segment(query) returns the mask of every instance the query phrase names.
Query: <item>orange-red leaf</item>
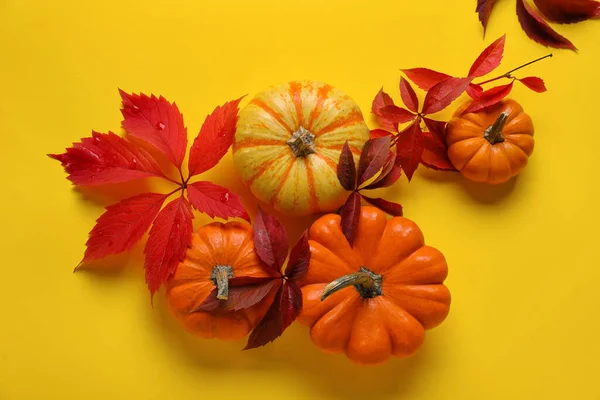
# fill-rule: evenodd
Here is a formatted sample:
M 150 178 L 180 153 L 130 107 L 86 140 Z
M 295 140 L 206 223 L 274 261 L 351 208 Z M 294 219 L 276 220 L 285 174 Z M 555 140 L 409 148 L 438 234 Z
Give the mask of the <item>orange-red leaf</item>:
M 466 90 L 467 94 L 472 98 L 476 100 L 480 98 L 484 90 L 483 89 L 481 85 L 470 83 Z
M 503 55 L 505 44 L 506 35 L 504 35 L 495 41 L 482 52 L 471 66 L 468 76 L 471 77 L 478 77 L 486 75 L 495 69 L 500 65 Z
M 451 77 L 440 82 L 431 88 L 428 92 L 424 100 L 423 110 L 423 114 L 432 114 L 440 111 L 447 107 L 465 91 L 473 78 L 455 78 Z
M 426 68 L 413 68 L 411 69 L 404 69 L 402 70 L 410 80 L 414 83 L 420 88 L 426 91 L 430 90 L 434 86 L 442 81 L 451 77 L 452 76 L 442 73 Z
M 340 183 L 343 188 L 347 190 L 354 190 L 356 186 L 356 167 L 353 155 L 348 143 L 348 141 L 346 141 L 342 149 L 339 160 L 337 168 L 337 176 Z
M 592 0 L 534 0 L 535 4 L 543 15 L 550 21 L 563 24 L 569 24 L 583 21 L 594 18 L 600 17 L 600 2 Z
M 513 87 L 513 82 L 509 83 L 509 84 L 496 87 L 490 89 L 481 93 L 479 99 L 473 101 L 468 108 L 463 111 L 463 115 L 469 113 L 476 112 L 488 107 L 492 106 L 496 104 L 509 95 Z
M 409 181 L 410 181 L 421 160 L 421 156 L 424 149 L 424 141 L 422 132 L 420 126 L 420 121 L 417 120 L 400 133 L 397 142 L 397 154 L 396 159 L 404 171 Z
M 536 77 L 527 77 L 519 79 L 518 79 L 521 83 L 530 89 L 536 92 L 541 93 L 545 92 L 548 90 L 547 89 L 544 82 L 542 78 Z
M 414 112 L 418 112 L 419 105 L 419 101 L 417 96 L 414 90 L 408 81 L 401 76 L 400 83 L 400 91 L 401 97 L 403 102 L 410 111 Z
M 541 16 L 528 4 L 526 0 L 517 0 L 517 15 L 522 28 L 531 39 L 540 44 L 549 47 L 577 50 L 573 43 L 553 30 L 547 22 L 543 20 Z
M 393 133 L 392 132 L 381 129 L 374 129 L 370 131 L 370 138 L 373 139 L 383 137 L 388 137 L 393 135 Z
M 259 205 L 258 210 L 253 226 L 255 248 L 258 256 L 269 269 L 273 272 L 280 273 L 284 263 L 287 257 L 289 244 L 285 229 L 278 219 L 271 215 L 263 211 Z
M 361 198 L 360 194 L 356 192 L 352 192 L 340 210 L 342 232 L 346 238 L 350 245 L 352 245 L 354 241 L 360 216 L 361 206 Z
M 395 124 L 400 124 L 408 122 L 413 120 L 417 116 L 409 111 L 403 108 L 393 105 L 383 107 L 380 111 L 382 115 L 386 120 L 390 121 Z
M 226 220 L 232 217 L 238 217 L 250 221 L 250 219 L 241 201 L 240 197 L 229 190 L 225 188 L 207 181 L 198 181 L 187 186 L 189 200 L 192 206 L 197 210 L 205 213 L 212 218 L 218 217 Z

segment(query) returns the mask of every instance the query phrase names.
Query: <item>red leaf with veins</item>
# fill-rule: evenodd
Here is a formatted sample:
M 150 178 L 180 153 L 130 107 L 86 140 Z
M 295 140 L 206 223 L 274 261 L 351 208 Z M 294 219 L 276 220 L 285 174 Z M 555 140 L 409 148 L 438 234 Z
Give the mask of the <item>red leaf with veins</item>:
M 388 137 L 393 135 L 393 133 L 382 129 L 374 129 L 370 131 L 370 138 L 372 139 L 384 137 Z
M 243 97 L 226 103 L 222 106 L 217 106 L 213 112 L 206 118 L 197 137 L 196 137 L 190 150 L 190 155 L 188 165 L 189 175 L 192 176 L 202 173 L 214 167 L 227 152 L 233 142 L 239 110 L 238 106 Z
M 424 149 L 424 141 L 422 132 L 420 126 L 420 121 L 417 120 L 400 133 L 396 145 L 397 147 L 396 158 L 405 172 L 408 179 L 410 181 L 421 160 L 421 156 Z
M 403 210 L 402 206 L 396 203 L 388 201 L 384 199 L 380 198 L 372 198 L 364 196 L 362 197 L 369 203 L 389 214 L 393 216 L 403 216 Z
M 164 177 L 158 165 L 152 156 L 147 152 L 111 132 L 104 134 L 93 131 L 92 137 L 82 138 L 80 143 L 73 143 L 73 148 L 67 148 L 64 154 L 49 154 L 49 157 L 60 161 L 65 170 L 69 174 L 68 179 L 75 184 L 81 186 L 91 186 L 124 182 L 153 176 Z
M 352 192 L 340 210 L 342 232 L 352 247 L 358 226 L 361 208 L 361 198 L 360 194 L 356 192 Z
M 394 105 L 394 101 L 388 94 L 383 91 L 382 87 L 375 97 L 372 103 L 372 112 L 377 118 L 378 123 L 385 129 L 393 131 L 398 131 L 398 124 L 395 124 L 385 119 L 381 113 L 381 109 L 385 107 L 385 106 Z
M 132 248 L 149 228 L 162 206 L 167 196 L 163 194 L 153 193 L 144 193 L 121 201 L 107 207 L 105 212 L 98 218 L 86 244 L 86 251 L 82 263 L 101 258 L 113 254 L 117 254 Z
M 417 113 L 419 106 L 419 101 L 417 96 L 414 90 L 408 81 L 401 76 L 400 83 L 400 91 L 401 97 L 403 102 L 410 111 Z
M 488 107 L 492 106 L 498 103 L 507 96 L 509 95 L 513 87 L 513 82 L 509 83 L 509 84 L 496 87 L 490 89 L 482 93 L 480 98 L 478 100 L 474 100 L 468 108 L 463 111 L 462 115 L 469 113 L 476 112 Z
M 124 119 L 122 123 L 123 127 L 131 136 L 145 141 L 163 153 L 175 165 L 180 168 L 184 159 L 187 145 L 187 132 L 183 122 L 183 117 L 175 103 L 171 104 L 162 95 L 158 98 L 153 95 L 149 97 L 144 94 L 136 95 L 119 90 L 122 98 L 122 112 Z
M 496 2 L 496 0 L 477 0 L 477 6 L 476 11 L 479 15 L 479 19 L 482 24 L 485 33 L 491 13 Z
M 517 15 L 522 28 L 531 39 L 540 44 L 550 47 L 577 50 L 573 43 L 553 30 L 547 22 L 543 20 L 539 14 L 524 0 L 517 0 Z
M 490 45 L 480 54 L 471 67 L 468 76 L 471 77 L 478 77 L 486 75 L 495 69 L 500 65 L 503 56 L 505 44 L 506 35 L 504 35 Z
M 518 79 L 520 82 L 530 89 L 536 92 L 541 93 L 545 92 L 548 90 L 547 89 L 544 82 L 542 78 L 536 77 L 527 77 L 519 79 Z
M 358 174 L 358 181 L 357 185 L 358 187 L 371 178 L 383 167 L 388 156 L 390 144 L 390 137 L 381 137 L 383 138 L 370 139 L 367 141 L 360 156 Z
M 465 91 L 473 78 L 449 78 L 437 84 L 429 90 L 424 101 L 423 114 L 432 114 L 440 111 L 447 107 Z
M 600 2 L 591 0 L 534 0 L 535 4 L 543 15 L 550 21 L 563 24 L 569 24 L 583 21 L 594 18 L 600 17 Z
M 145 258 L 146 281 L 152 295 L 159 289 L 161 285 L 169 280 L 175 271 L 179 263 L 184 257 L 192 232 L 192 221 L 193 217 L 190 203 L 182 196 L 171 201 L 157 216 L 152 226 L 144 250 Z
M 395 124 L 400 124 L 408 122 L 413 120 L 417 116 L 409 111 L 403 108 L 393 105 L 383 107 L 380 111 L 384 118 L 389 121 L 393 122 Z
M 308 268 L 311 254 L 308 239 L 308 232 L 306 229 L 291 251 L 286 270 L 285 276 L 291 279 L 299 279 L 305 274 Z
M 257 254 L 266 266 L 274 272 L 280 273 L 282 267 L 287 257 L 289 244 L 287 236 L 284 228 L 279 221 L 273 216 L 264 212 L 259 205 L 257 214 L 253 225 L 255 249 Z
M 349 190 L 354 190 L 356 185 L 356 167 L 353 155 L 351 151 L 347 140 L 342 149 L 339 160 L 337 168 L 337 176 L 340 183 L 344 189 Z
M 442 143 L 445 143 L 445 136 L 446 122 L 433 120 L 428 118 L 423 118 L 424 122 L 428 130 L 439 139 Z
M 398 180 L 401 175 L 401 169 L 400 165 L 396 161 L 396 154 L 392 152 L 389 153 L 393 156 L 386 163 L 380 175 L 374 182 L 364 188 L 367 189 L 375 189 L 388 187 L 394 184 Z
M 218 217 L 226 220 L 232 217 L 238 217 L 250 221 L 250 218 L 245 209 L 241 201 L 240 197 L 229 190 L 225 188 L 207 181 L 199 181 L 188 185 L 187 188 L 189 200 L 193 207 L 197 210 L 206 214 L 212 218 Z
M 236 277 L 229 280 L 228 298 L 225 300 L 217 299 L 218 288 L 214 288 L 206 299 L 197 307 L 190 311 L 190 313 L 201 311 L 213 311 L 219 309 L 229 311 L 235 311 L 249 308 L 255 305 L 264 299 L 276 286 L 281 284 L 281 279 L 277 278 L 255 278 L 256 282 L 239 286 L 235 282 Z
M 466 91 L 468 95 L 472 98 L 476 100 L 480 98 L 484 90 L 483 89 L 480 85 L 474 84 L 472 83 L 467 87 Z
M 442 73 L 426 68 L 414 68 L 410 69 L 404 69 L 402 70 L 412 82 L 416 84 L 420 88 L 426 91 L 430 90 L 433 87 L 440 82 L 446 79 L 451 78 L 451 76 L 446 74 Z
M 424 150 L 421 159 L 421 163 L 427 167 L 435 170 L 452 171 L 456 171 L 456 170 L 448 158 L 447 147 L 444 141 L 436 134 L 430 131 L 431 132 L 423 132 L 424 142 Z
M 300 312 L 302 307 L 302 293 L 298 284 L 292 280 L 287 280 L 283 287 L 281 301 L 282 328 L 283 332 L 296 318 Z

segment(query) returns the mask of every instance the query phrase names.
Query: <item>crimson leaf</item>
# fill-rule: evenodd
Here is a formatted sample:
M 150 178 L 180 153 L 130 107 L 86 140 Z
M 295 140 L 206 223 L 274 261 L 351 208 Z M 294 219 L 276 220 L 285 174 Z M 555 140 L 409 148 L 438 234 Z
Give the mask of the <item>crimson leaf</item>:
M 390 132 L 382 129 L 374 129 L 370 131 L 370 137 L 371 139 L 390 136 L 394 135 Z
M 342 232 L 351 246 L 353 245 L 359 221 L 361 209 L 361 196 L 356 192 L 352 192 L 340 210 Z
M 294 321 L 300 312 L 302 307 L 302 292 L 298 284 L 292 280 L 287 280 L 283 287 L 281 300 L 282 328 L 283 332 Z
M 396 203 L 385 200 L 381 198 L 373 198 L 367 197 L 363 195 L 362 197 L 369 203 L 389 214 L 393 216 L 403 216 L 403 211 L 402 206 Z
M 135 146 L 111 132 L 104 134 L 93 131 L 92 137 L 82 138 L 80 143 L 73 143 L 73 148 L 67 148 L 64 154 L 48 154 L 52 158 L 60 161 L 65 170 L 69 174 L 68 179 L 74 184 L 82 186 L 90 186 L 124 182 L 152 176 L 164 176 L 154 158 L 147 151 Z
M 340 183 L 344 189 L 349 190 L 354 190 L 356 185 L 356 167 L 354 159 L 353 154 L 349 146 L 348 141 L 346 141 L 342 149 L 339 160 L 337 168 L 337 176 Z
M 449 78 L 440 82 L 431 88 L 425 97 L 423 109 L 423 114 L 432 114 L 442 110 L 448 106 L 465 91 L 473 78 L 470 77 L 466 78 Z
M 521 83 L 530 89 L 536 92 L 541 93 L 547 91 L 547 89 L 544 82 L 542 78 L 536 77 L 526 77 L 524 78 L 518 79 Z
M 424 140 L 420 125 L 420 121 L 417 120 L 403 131 L 399 135 L 396 146 L 397 146 L 397 160 L 400 164 L 405 172 L 409 181 L 410 181 L 421 160 L 421 156 L 424 149 Z
M 219 309 L 229 311 L 235 311 L 249 308 L 255 305 L 265 298 L 273 289 L 276 285 L 281 284 L 281 279 L 265 278 L 256 278 L 254 283 L 241 286 L 236 286 L 235 278 L 231 278 L 229 282 L 228 298 L 225 300 L 217 299 L 218 288 L 214 288 L 206 299 L 197 307 L 190 311 L 190 313 L 201 311 L 213 311 Z
M 477 0 L 477 6 L 476 11 L 479 15 L 479 19 L 482 24 L 485 33 L 490 16 L 494 6 L 497 0 Z
M 411 69 L 404 69 L 402 70 L 412 82 L 416 84 L 420 88 L 426 91 L 430 90 L 434 86 L 442 81 L 451 77 L 452 76 L 442 73 L 426 68 L 413 68 Z
M 291 251 L 285 275 L 290 279 L 299 279 L 305 274 L 308 268 L 311 254 L 310 251 L 310 247 L 308 239 L 308 232 L 306 229 Z
M 600 2 L 591 0 L 534 0 L 535 4 L 543 15 L 550 21 L 565 24 L 575 23 L 590 19 L 600 17 Z
M 540 44 L 550 47 L 577 50 L 573 43 L 553 30 L 547 22 L 543 20 L 539 14 L 528 4 L 526 0 L 517 0 L 517 15 L 522 28 L 531 39 Z
M 463 115 L 468 113 L 475 112 L 479 111 L 483 109 L 494 105 L 498 103 L 507 96 L 509 95 L 513 87 L 513 82 L 509 83 L 509 84 L 496 87 L 490 89 L 482 93 L 479 99 L 474 101 L 470 104 L 468 108 L 463 111 Z
M 385 119 L 381 113 L 381 109 L 386 106 L 394 105 L 394 101 L 388 94 L 383 91 L 382 87 L 375 97 L 372 103 L 372 113 L 376 116 L 379 123 L 383 128 L 388 130 L 397 131 L 397 125 Z
M 225 188 L 207 181 L 198 181 L 187 186 L 189 201 L 195 209 L 208 215 L 212 218 L 219 217 L 227 220 L 231 217 L 238 217 L 250 221 L 250 219 L 241 201 L 240 197 L 229 190 Z
M 433 120 L 428 118 L 423 118 L 424 122 L 428 130 L 439 139 L 440 142 L 444 143 L 445 139 L 445 134 L 446 122 Z
M 409 111 L 403 108 L 393 105 L 383 107 L 380 111 L 382 115 L 385 119 L 394 123 L 395 124 L 400 124 L 408 122 L 413 120 L 417 116 Z
M 374 176 L 384 165 L 389 152 L 390 142 L 390 137 L 381 137 L 383 138 L 370 139 L 367 141 L 360 156 L 358 174 L 358 186 L 359 186 Z
M 380 174 L 372 183 L 365 187 L 365 189 L 373 189 L 387 187 L 391 185 L 397 181 L 401 174 L 401 170 L 400 166 L 396 162 L 396 156 L 395 152 L 389 151 L 388 156 Z
M 275 272 L 280 272 L 288 253 L 288 239 L 284 228 L 277 218 L 263 211 L 259 205 L 253 227 L 255 248 L 258 256 L 268 268 Z
M 419 102 L 418 98 L 414 90 L 408 81 L 401 76 L 400 83 L 400 92 L 402 100 L 409 110 L 413 112 L 418 112 Z
M 506 35 L 504 35 L 495 41 L 484 50 L 478 57 L 470 68 L 468 76 L 471 77 L 479 77 L 488 74 L 499 66 L 503 55 L 505 44 Z
M 480 98 L 484 90 L 483 89 L 480 85 L 476 84 L 470 83 L 466 90 L 467 94 L 472 98 L 476 100 Z
M 424 142 L 424 150 L 421 159 L 421 163 L 427 167 L 435 170 L 452 171 L 456 170 L 450 161 L 448 157 L 446 144 L 437 135 L 430 131 L 431 132 L 423 132 Z

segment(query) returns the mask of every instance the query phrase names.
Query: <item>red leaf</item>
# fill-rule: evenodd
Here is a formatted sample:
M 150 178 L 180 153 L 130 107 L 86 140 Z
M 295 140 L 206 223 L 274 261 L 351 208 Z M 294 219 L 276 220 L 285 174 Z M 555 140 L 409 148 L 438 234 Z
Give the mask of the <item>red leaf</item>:
M 192 221 L 193 217 L 190 203 L 182 196 L 171 201 L 158 215 L 154 221 L 144 250 L 145 256 L 146 281 L 152 295 L 161 287 L 161 285 L 169 280 L 175 271 L 179 263 L 184 257 L 192 232 Z
M 308 268 L 311 254 L 308 238 L 308 232 L 306 229 L 291 251 L 287 267 L 285 276 L 291 279 L 299 279 L 305 274 Z
M 467 94 L 472 98 L 476 100 L 480 98 L 484 90 L 483 89 L 480 85 L 476 84 L 470 83 L 466 90 Z
M 189 200 L 193 207 L 197 210 L 205 213 L 212 218 L 218 217 L 226 220 L 232 217 L 238 217 L 250 221 L 250 219 L 243 205 L 239 196 L 227 189 L 207 181 L 199 181 L 188 185 L 187 188 Z
M 272 291 L 274 287 L 281 284 L 281 279 L 265 278 L 255 278 L 256 282 L 252 284 L 247 284 L 237 287 L 234 281 L 237 278 L 233 278 L 229 281 L 228 300 L 222 300 L 217 298 L 217 288 L 214 288 L 206 299 L 197 307 L 190 311 L 190 313 L 201 311 L 213 311 L 219 309 L 227 311 L 235 311 L 252 307 L 261 301 Z
M 446 122 L 433 120 L 428 118 L 423 119 L 428 130 L 434 135 L 435 135 L 440 142 L 445 143 L 445 136 Z
M 536 77 L 527 77 L 519 79 L 518 79 L 520 82 L 530 89 L 536 92 L 541 93 L 545 92 L 548 90 L 547 89 L 544 82 L 542 78 Z
M 479 19 L 482 24 L 485 33 L 490 16 L 494 6 L 497 0 L 478 0 L 477 5 L 476 11 L 479 15 Z
M 474 100 L 471 104 L 462 114 L 465 114 L 479 111 L 487 107 L 493 106 L 509 95 L 513 87 L 513 82 L 509 83 L 509 84 L 496 87 L 490 89 L 482 93 L 480 99 Z
M 452 76 L 442 73 L 426 68 L 414 68 L 412 69 L 404 69 L 402 70 L 412 82 L 416 84 L 420 88 L 427 91 L 442 81 L 451 77 Z
M 162 194 L 152 193 L 144 193 L 121 201 L 106 208 L 105 212 L 98 218 L 86 244 L 87 248 L 82 263 L 102 258 L 108 255 L 120 253 L 131 248 L 149 228 L 162 206 L 167 196 Z
M 410 181 L 421 160 L 421 156 L 424 149 L 424 140 L 419 120 L 417 120 L 403 131 L 400 134 L 397 141 L 397 159 L 405 172 L 409 181 Z
M 149 97 L 144 94 L 136 95 L 119 90 L 122 98 L 122 112 L 124 119 L 122 123 L 124 129 L 132 136 L 148 143 L 163 153 L 174 164 L 180 168 L 185 155 L 187 144 L 187 130 L 184 126 L 183 117 L 175 103 L 171 104 L 162 95 L 158 98 L 153 95 Z
M 400 83 L 400 89 L 401 97 L 403 102 L 410 111 L 414 112 L 418 112 L 419 102 L 418 98 L 414 90 L 408 81 L 401 76 Z
M 383 128 L 388 130 L 395 131 L 398 129 L 397 125 L 391 122 L 386 120 L 383 116 L 380 111 L 384 106 L 394 105 L 394 101 L 388 94 L 383 91 L 382 87 L 375 97 L 372 103 L 372 113 L 376 116 L 379 123 Z
M 196 137 L 190 150 L 190 155 L 188 163 L 189 175 L 192 176 L 202 173 L 214 167 L 227 152 L 233 142 L 239 111 L 238 106 L 243 97 L 226 103 L 222 106 L 217 106 L 211 114 L 207 116 L 197 137 Z
M 533 0 L 542 14 L 550 21 L 558 23 L 567 24 L 575 23 L 594 18 L 598 18 L 600 15 L 600 3 L 592 0 Z
M 254 241 L 257 254 L 266 266 L 275 272 L 280 272 L 288 253 L 288 239 L 284 228 L 276 218 L 264 212 L 259 205 L 257 214 L 255 218 L 253 229 L 254 233 Z
M 547 22 L 543 20 L 539 14 L 524 0 L 517 0 L 517 15 L 522 28 L 531 39 L 540 44 L 550 47 L 577 50 L 573 43 L 553 30 Z
M 390 142 L 390 137 L 381 137 L 383 138 L 370 139 L 367 141 L 363 149 L 359 162 L 358 177 L 358 186 L 359 186 L 374 176 L 384 165 L 389 152 Z
M 300 312 L 302 307 L 302 292 L 298 284 L 292 280 L 287 280 L 283 287 L 281 299 L 282 328 L 283 332 L 294 321 Z
M 506 35 L 504 35 L 486 48 L 479 56 L 471 67 L 468 76 L 471 77 L 479 77 L 488 74 L 499 66 L 503 56 L 505 44 Z
M 361 196 L 356 192 L 352 192 L 340 210 L 342 232 L 352 247 L 358 226 L 361 208 Z
M 69 174 L 68 179 L 76 185 L 87 186 L 124 182 L 152 176 L 165 177 L 153 157 L 144 150 L 133 145 L 111 132 L 104 134 L 92 131 L 92 137 L 82 138 L 80 143 L 73 143 L 73 148 L 67 148 L 64 154 L 48 154 L 52 158 L 60 161 L 65 170 Z
M 390 150 L 388 157 L 381 173 L 377 179 L 363 189 L 373 189 L 389 187 L 397 181 L 401 175 L 401 168 L 396 162 L 396 154 Z
M 393 216 L 403 216 L 403 210 L 401 205 L 385 200 L 381 198 L 371 198 L 364 196 L 362 196 L 367 202 L 387 213 Z
M 373 139 L 382 137 L 386 137 L 393 136 L 393 133 L 382 129 L 375 129 L 370 131 L 370 138 Z
M 424 101 L 423 114 L 432 114 L 440 111 L 447 107 L 465 91 L 473 78 L 449 78 L 437 84 L 429 90 Z
M 354 190 L 356 183 L 356 167 L 353 155 L 348 144 L 348 141 L 346 141 L 342 149 L 339 160 L 337 168 L 337 176 L 340 183 L 344 189 L 349 190 Z
M 442 139 L 432 132 L 423 132 L 424 142 L 424 150 L 421 159 L 421 163 L 427 167 L 433 169 L 447 171 L 456 171 L 456 170 L 448 158 L 447 147 Z
M 384 118 L 389 121 L 395 124 L 400 124 L 408 122 L 413 120 L 417 116 L 406 109 L 393 105 L 383 107 L 380 111 Z

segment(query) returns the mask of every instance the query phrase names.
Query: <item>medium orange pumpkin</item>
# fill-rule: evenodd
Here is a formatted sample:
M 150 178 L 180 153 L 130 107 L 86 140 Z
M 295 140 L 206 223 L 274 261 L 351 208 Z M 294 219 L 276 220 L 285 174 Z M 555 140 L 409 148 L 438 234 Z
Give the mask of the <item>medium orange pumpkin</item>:
M 351 247 L 342 232 L 339 215 L 327 214 L 316 221 L 309 230 L 309 240 L 311 255 L 308 271 L 300 281 L 303 297 L 303 308 L 298 321 L 310 327 L 311 340 L 326 353 L 342 353 L 358 364 L 376 364 L 387 360 L 390 356 L 405 357 L 414 353 L 424 341 L 425 331 L 438 325 L 447 317 L 451 300 L 450 292 L 443 283 L 447 275 L 447 265 L 444 256 L 437 250 L 424 244 L 423 234 L 415 223 L 404 217 L 395 217 L 388 220 L 383 212 L 376 208 L 365 205 L 361 211 L 355 241 Z
M 239 114 L 233 147 L 234 164 L 243 181 L 249 186 L 251 191 L 259 200 L 287 213 L 297 215 L 333 211 L 341 206 L 349 194 L 340 184 L 336 174 L 338 161 L 344 144 L 347 140 L 357 163 L 364 144 L 369 138 L 369 129 L 357 104 L 348 96 L 328 84 L 312 81 L 296 81 L 268 88 L 257 95 Z
M 184 260 L 180 263 L 173 277 L 167 285 L 167 299 L 172 312 L 190 333 L 203 338 L 238 339 L 247 335 L 255 326 L 265 313 L 273 300 L 273 296 L 268 296 L 256 305 L 244 310 L 228 311 L 218 309 L 214 311 L 193 311 L 202 304 L 214 288 L 218 288 L 218 298 L 226 299 L 228 291 L 228 280 L 234 277 L 270 277 L 263 269 L 255 252 L 252 227 L 246 223 L 235 222 L 221 223 L 215 222 L 202 227 L 193 236 Z
M 471 102 L 464 103 L 456 112 L 446 128 L 446 140 L 448 147 L 448 156 L 453 165 L 464 176 L 472 181 L 494 184 L 502 183 L 519 174 L 526 166 L 534 148 L 534 128 L 530 116 L 524 112 L 522 106 L 512 99 L 505 99 L 496 105 L 477 112 L 461 115 Z

